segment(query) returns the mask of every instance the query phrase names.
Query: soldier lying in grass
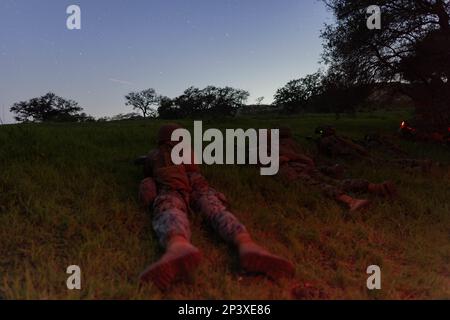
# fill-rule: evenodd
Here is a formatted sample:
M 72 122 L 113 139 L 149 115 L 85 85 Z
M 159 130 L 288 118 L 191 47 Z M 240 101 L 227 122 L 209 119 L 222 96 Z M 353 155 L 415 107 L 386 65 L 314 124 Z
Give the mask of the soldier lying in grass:
M 334 128 L 330 126 L 319 126 L 314 132 L 319 135 L 317 143 L 319 153 L 326 156 L 334 158 L 341 158 L 365 160 L 371 163 L 383 163 L 388 162 L 402 168 L 407 168 L 420 169 L 424 171 L 429 171 L 433 165 L 432 161 L 427 159 L 423 160 L 417 159 L 403 158 L 408 154 L 387 137 L 374 133 L 366 134 L 363 140 L 355 142 L 350 138 L 339 136 Z M 382 159 L 373 155 L 371 151 L 378 151 L 391 156 Z
M 295 141 L 289 128 L 280 128 L 280 146 L 279 150 L 280 160 L 280 175 L 285 182 L 290 183 L 295 181 L 299 181 L 308 185 L 318 187 L 328 196 L 347 206 L 351 212 L 367 207 L 371 201 L 364 199 L 356 199 L 347 194 L 350 192 L 365 192 L 387 197 L 392 197 L 396 196 L 396 190 L 394 184 L 389 181 L 379 184 L 372 183 L 363 179 L 337 179 L 336 177 L 340 175 L 335 172 L 340 167 L 323 168 L 319 169 L 313 160 L 304 153 L 298 143 Z
M 398 166 L 402 168 L 406 168 L 419 169 L 423 171 L 429 171 L 435 163 L 429 159 L 418 159 L 404 158 L 409 154 L 403 150 L 396 144 L 392 140 L 392 138 L 375 133 L 370 133 L 365 135 L 364 139 L 359 143 L 363 146 L 370 151 L 377 151 L 381 153 L 389 155 L 394 158 L 382 159 L 378 159 L 378 163 L 385 161 Z M 372 157 L 374 160 L 376 159 Z
M 168 289 L 174 281 L 185 279 L 198 267 L 201 259 L 201 252 L 190 243 L 191 233 L 189 225 L 188 214 L 192 209 L 201 214 L 224 240 L 236 246 L 239 252 L 240 264 L 245 271 L 265 274 L 271 278 L 292 277 L 294 273 L 294 266 L 288 261 L 269 252 L 254 242 L 244 225 L 227 209 L 225 197 L 210 186 L 197 165 L 174 165 L 171 159 L 171 151 L 176 142 L 171 141 L 172 132 L 181 126 L 174 124 L 161 126 L 158 135 L 158 147 L 140 160 L 144 162 L 144 171 L 146 178 L 140 183 L 139 196 L 143 205 L 148 208 L 153 207 L 153 227 L 161 245 L 165 248 L 166 252 L 159 260 L 148 267 L 139 277 L 142 282 L 152 281 L 161 290 Z
M 339 157 L 355 159 L 366 159 L 370 158 L 370 154 L 368 150 L 359 144 L 346 137 L 343 137 L 336 134 L 336 130 L 330 126 L 319 126 L 314 132 L 319 135 L 318 139 L 316 140 L 319 153 L 333 158 Z

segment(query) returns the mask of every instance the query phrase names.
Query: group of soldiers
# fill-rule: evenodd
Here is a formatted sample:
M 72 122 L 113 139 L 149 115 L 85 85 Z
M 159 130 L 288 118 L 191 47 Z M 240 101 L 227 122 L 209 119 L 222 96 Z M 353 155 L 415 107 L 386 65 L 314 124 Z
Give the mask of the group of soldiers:
M 202 256 L 199 250 L 190 242 L 191 234 L 188 215 L 193 211 L 199 213 L 225 241 L 235 246 L 238 250 L 240 264 L 243 270 L 253 273 L 262 273 L 273 279 L 293 276 L 295 269 L 292 263 L 270 252 L 254 242 L 248 230 L 228 208 L 226 196 L 211 187 L 196 164 L 175 165 L 171 159 L 171 151 L 176 143 L 171 140 L 172 132 L 181 127 L 176 124 L 169 124 L 161 127 L 158 133 L 158 146 L 147 155 L 140 158 L 137 163 L 143 164 L 145 179 L 140 183 L 139 198 L 143 206 L 153 211 L 152 224 L 159 241 L 165 252 L 159 260 L 148 267 L 140 276 L 141 283 L 152 282 L 162 290 L 168 289 L 175 281 L 189 278 L 200 264 Z M 370 200 L 351 197 L 350 193 L 363 192 L 386 197 L 395 197 L 397 193 L 393 182 L 373 183 L 363 179 L 343 179 L 343 171 L 341 166 L 317 165 L 313 159 L 306 154 L 295 140 L 289 128 L 280 128 L 279 152 L 280 168 L 278 176 L 286 183 L 298 182 L 318 188 L 327 196 L 347 206 L 351 213 L 365 208 L 370 204 Z M 320 137 L 318 144 L 319 152 L 331 156 L 349 156 L 370 159 L 370 153 L 366 147 L 338 136 L 330 127 L 321 127 L 316 130 Z
M 372 133 L 366 134 L 362 140 L 353 140 L 349 138 L 338 135 L 333 127 L 329 126 L 321 126 L 316 129 L 315 133 L 320 137 L 316 140 L 319 153 L 320 154 L 332 159 L 342 158 L 365 161 L 371 164 L 377 164 L 388 163 L 403 168 L 419 169 L 423 171 L 429 171 L 434 163 L 429 159 L 415 159 L 406 157 L 408 154 L 392 141 L 392 137 L 384 136 L 377 133 Z M 384 157 L 379 157 L 380 152 Z
M 327 196 L 347 206 L 351 213 L 370 206 L 370 201 L 366 199 L 360 199 L 350 196 L 349 193 L 370 193 L 381 196 L 388 197 L 395 197 L 397 194 L 395 186 L 392 182 L 388 181 L 381 183 L 372 183 L 364 179 L 343 179 L 343 171 L 342 167 L 338 165 L 328 166 L 318 166 L 312 158 L 307 155 L 293 137 L 290 128 L 280 128 L 280 146 L 279 150 L 280 158 L 280 174 L 283 180 L 288 183 L 299 181 L 307 185 L 319 188 Z M 347 145 L 337 143 L 342 143 L 337 136 L 326 136 L 326 141 L 319 140 L 319 150 L 328 152 L 331 151 L 335 156 L 337 152 L 341 152 L 346 155 L 353 153 L 359 155 L 365 155 L 365 148 L 354 148 L 353 144 Z

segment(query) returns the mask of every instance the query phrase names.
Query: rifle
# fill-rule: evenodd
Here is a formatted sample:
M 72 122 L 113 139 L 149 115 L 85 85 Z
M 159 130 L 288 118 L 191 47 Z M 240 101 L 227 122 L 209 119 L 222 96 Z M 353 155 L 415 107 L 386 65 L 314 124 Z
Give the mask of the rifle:
M 133 163 L 137 166 L 143 166 L 148 157 L 147 155 L 143 156 L 140 156 L 133 161 Z

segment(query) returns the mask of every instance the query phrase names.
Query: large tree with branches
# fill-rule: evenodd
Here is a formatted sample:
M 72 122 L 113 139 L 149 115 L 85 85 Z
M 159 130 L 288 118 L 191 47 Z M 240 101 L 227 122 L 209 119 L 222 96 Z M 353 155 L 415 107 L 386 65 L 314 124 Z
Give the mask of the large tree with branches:
M 83 113 L 79 114 L 83 109 L 74 101 L 65 99 L 50 92 L 43 96 L 31 99 L 27 101 L 16 102 L 10 109 L 10 111 L 16 114 L 15 119 L 20 122 L 44 122 L 53 121 L 58 122 L 81 121 L 90 120 L 92 118 Z
M 133 109 L 141 112 L 144 118 L 151 117 L 156 117 L 156 108 L 160 101 L 160 97 L 154 89 L 150 88 L 137 92 L 131 92 L 125 96 L 126 104 L 128 106 L 132 106 Z
M 324 0 L 326 4 L 334 13 L 336 20 L 334 24 L 326 26 L 322 34 L 324 40 L 324 59 L 329 65 L 332 72 L 354 83 L 377 83 L 389 82 L 398 84 L 398 88 L 414 100 L 416 108 L 416 116 L 422 119 L 419 123 L 426 127 L 444 126 L 450 124 L 450 0 L 382 0 L 378 1 L 368 0 L 353 1 L 349 0 Z M 381 30 L 368 30 L 366 21 L 368 17 L 367 8 L 375 4 L 381 8 Z

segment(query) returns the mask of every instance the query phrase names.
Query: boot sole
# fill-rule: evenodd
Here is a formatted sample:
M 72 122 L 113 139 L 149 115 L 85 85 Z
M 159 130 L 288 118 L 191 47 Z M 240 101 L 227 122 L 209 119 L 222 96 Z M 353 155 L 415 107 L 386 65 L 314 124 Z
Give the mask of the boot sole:
M 356 207 L 349 210 L 351 213 L 367 210 L 372 204 L 372 202 L 368 200 L 367 199 L 364 203 Z
M 274 256 L 268 255 L 264 255 L 253 253 L 247 253 L 242 256 L 241 261 L 242 268 L 246 271 L 254 273 L 261 273 L 265 274 L 271 278 L 275 280 L 281 278 L 292 278 L 295 273 L 294 266 L 289 262 L 281 258 Z
M 191 252 L 164 263 L 158 265 L 143 272 L 140 277 L 141 283 L 153 282 L 161 291 L 165 291 L 170 288 L 171 284 L 176 281 L 181 281 L 189 279 L 194 271 L 197 269 L 200 263 L 202 257 L 201 252 L 197 251 L 195 252 Z

